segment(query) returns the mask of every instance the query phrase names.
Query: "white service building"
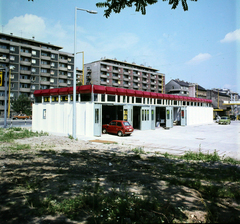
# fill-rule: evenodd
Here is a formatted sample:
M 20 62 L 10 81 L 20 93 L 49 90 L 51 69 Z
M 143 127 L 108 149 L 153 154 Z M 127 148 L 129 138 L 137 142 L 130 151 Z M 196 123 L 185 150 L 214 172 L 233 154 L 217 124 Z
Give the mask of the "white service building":
M 213 110 L 211 100 L 198 98 L 188 97 L 135 90 L 95 85 L 85 85 L 81 86 L 77 86 L 76 93 L 77 93 L 76 112 L 76 136 L 101 136 L 102 132 L 102 125 L 116 119 L 121 120 L 128 120 L 135 129 L 144 130 L 153 130 L 157 127 L 164 126 L 162 127 L 172 128 L 174 124 L 183 126 L 187 125 L 208 124 L 213 122 Z M 60 135 L 72 135 L 73 103 L 73 87 L 52 89 L 38 90 L 34 91 L 35 101 L 33 105 L 33 112 L 32 129 L 35 131 L 42 131 Z

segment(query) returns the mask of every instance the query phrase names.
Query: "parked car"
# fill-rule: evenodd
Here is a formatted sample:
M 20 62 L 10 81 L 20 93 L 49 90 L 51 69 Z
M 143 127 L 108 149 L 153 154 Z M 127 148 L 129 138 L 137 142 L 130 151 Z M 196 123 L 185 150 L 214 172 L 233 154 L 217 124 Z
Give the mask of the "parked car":
M 231 122 L 230 118 L 227 116 L 222 116 L 218 123 L 219 124 L 230 124 Z
M 232 120 L 236 120 L 236 116 L 234 115 L 230 115 L 230 119 Z
M 22 119 L 27 120 L 28 119 L 32 119 L 32 116 L 29 116 L 25 114 L 18 114 L 20 115 L 13 116 L 12 120 L 13 118 L 13 120 Z
M 130 123 L 128 121 L 118 120 L 114 120 L 107 124 L 102 125 L 102 133 L 111 133 L 119 135 L 117 136 L 131 135 L 134 130 Z

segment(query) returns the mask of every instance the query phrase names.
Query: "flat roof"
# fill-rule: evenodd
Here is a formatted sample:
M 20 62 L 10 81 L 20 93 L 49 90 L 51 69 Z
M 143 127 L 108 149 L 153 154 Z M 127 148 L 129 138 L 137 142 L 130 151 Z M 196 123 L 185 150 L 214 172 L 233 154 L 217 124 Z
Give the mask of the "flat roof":
M 29 44 L 29 45 L 33 44 L 31 45 L 36 46 L 36 44 L 40 46 L 42 46 L 42 45 L 56 48 L 60 50 L 61 49 L 63 49 L 63 47 L 62 47 L 48 43 L 43 42 L 39 41 L 34 40 L 36 39 L 31 39 L 15 36 L 11 34 L 0 33 L 0 37 L 4 37 L 5 36 L 7 38 L 12 38 L 13 40 L 13 42 L 25 44 Z M 17 40 L 27 41 L 29 43 L 20 42 L 20 41 L 18 42 Z M 6 41 L 11 41 L 7 39 Z M 0 39 L 3 40 L 5 39 Z

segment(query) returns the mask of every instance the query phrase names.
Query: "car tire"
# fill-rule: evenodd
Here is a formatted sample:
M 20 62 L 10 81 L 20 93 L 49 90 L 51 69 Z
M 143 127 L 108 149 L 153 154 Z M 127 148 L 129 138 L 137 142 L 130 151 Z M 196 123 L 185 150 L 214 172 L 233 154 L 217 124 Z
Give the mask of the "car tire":
M 122 135 L 124 134 L 120 131 L 118 131 L 117 135 L 120 137 L 124 136 Z
M 102 131 L 103 134 L 106 134 L 107 132 L 108 131 L 104 128 Z

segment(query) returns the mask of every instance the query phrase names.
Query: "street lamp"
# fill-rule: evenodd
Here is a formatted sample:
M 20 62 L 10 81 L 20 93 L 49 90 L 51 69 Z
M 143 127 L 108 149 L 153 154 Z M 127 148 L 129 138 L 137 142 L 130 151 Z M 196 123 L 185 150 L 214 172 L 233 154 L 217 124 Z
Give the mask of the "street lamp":
M 74 68 L 73 85 L 73 125 L 72 130 L 73 138 L 76 139 L 76 26 L 77 14 L 77 10 L 85 11 L 92 14 L 97 14 L 97 12 L 92 10 L 88 10 L 75 7 L 75 11 L 74 26 Z

